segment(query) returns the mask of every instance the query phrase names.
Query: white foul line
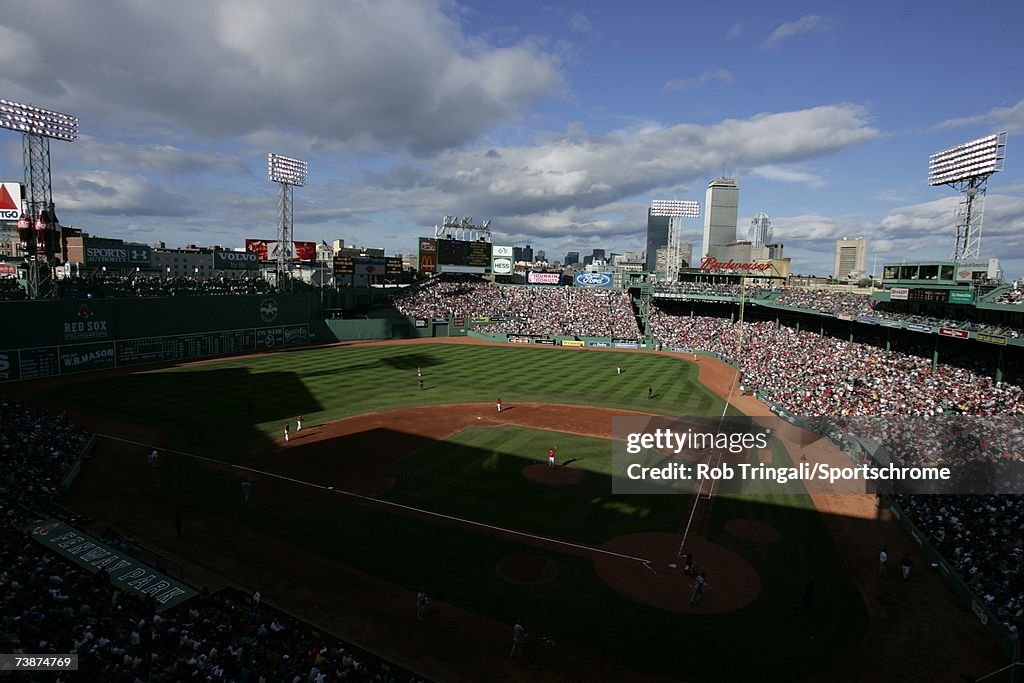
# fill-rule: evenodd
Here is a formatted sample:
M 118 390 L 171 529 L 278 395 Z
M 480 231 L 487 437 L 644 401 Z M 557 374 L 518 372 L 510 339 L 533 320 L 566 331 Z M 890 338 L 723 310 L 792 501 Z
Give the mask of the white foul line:
M 420 515 L 445 519 L 471 526 L 497 531 L 503 534 L 533 539 L 556 545 L 560 545 L 637 562 L 641 563 L 653 572 L 648 559 L 614 552 L 595 547 L 505 528 L 406 505 L 297 479 L 278 474 L 241 465 L 228 463 L 207 457 L 166 448 L 161 448 L 165 452 L 172 453 L 194 459 L 209 462 L 224 467 L 247 471 L 253 473 L 323 490 L 369 502 L 377 506 L 391 507 L 413 512 Z M 150 449 L 153 444 L 147 444 L 111 435 L 97 434 L 97 436 Z

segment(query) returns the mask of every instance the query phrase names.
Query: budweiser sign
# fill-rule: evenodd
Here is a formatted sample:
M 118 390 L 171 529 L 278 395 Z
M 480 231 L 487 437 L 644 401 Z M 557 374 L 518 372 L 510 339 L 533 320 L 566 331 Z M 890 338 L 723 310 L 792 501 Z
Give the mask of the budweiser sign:
M 765 271 L 772 268 L 774 264 L 768 263 L 736 262 L 731 259 L 726 262 L 721 262 L 713 257 L 706 257 L 701 260 L 700 270 L 742 270 Z

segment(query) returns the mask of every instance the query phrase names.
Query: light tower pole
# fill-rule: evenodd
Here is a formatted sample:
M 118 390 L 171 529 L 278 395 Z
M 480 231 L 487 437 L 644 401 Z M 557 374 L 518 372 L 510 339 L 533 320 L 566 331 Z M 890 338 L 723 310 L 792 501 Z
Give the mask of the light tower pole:
M 50 139 L 72 142 L 78 138 L 78 118 L 63 113 L 0 99 L 0 127 L 23 133 L 23 159 L 26 196 L 19 221 L 19 236 L 28 259 L 28 296 L 33 299 L 50 297 L 53 293 L 52 263 L 59 236 L 59 224 L 55 212 L 51 189 Z
M 960 199 L 956 215 L 956 237 L 952 260 L 979 259 L 985 195 L 989 176 L 1003 169 L 1007 136 L 1006 131 L 971 141 L 931 155 L 929 159 L 929 186 L 947 185 L 960 191 Z
M 677 283 L 680 271 L 681 249 L 684 233 L 682 219 L 689 217 L 695 218 L 700 216 L 701 205 L 699 201 L 687 200 L 653 200 L 650 207 L 649 216 L 658 217 L 669 217 L 666 247 L 666 280 L 673 283 Z
M 278 209 L 278 244 L 276 269 L 277 285 L 279 291 L 284 291 L 290 286 L 288 268 L 290 262 L 294 255 L 293 216 L 293 188 L 304 186 L 308 171 L 307 162 L 271 153 L 268 157 L 268 177 L 271 182 L 279 183 L 281 190 Z

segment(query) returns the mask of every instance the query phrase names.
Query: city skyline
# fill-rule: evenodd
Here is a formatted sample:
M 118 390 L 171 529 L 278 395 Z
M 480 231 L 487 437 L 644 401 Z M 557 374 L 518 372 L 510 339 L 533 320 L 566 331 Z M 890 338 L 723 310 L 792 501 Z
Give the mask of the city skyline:
M 0 73 L 0 96 L 79 116 L 80 140 L 52 147 L 54 201 L 60 220 L 93 234 L 146 243 L 242 245 L 245 238 L 274 238 L 277 194 L 264 175 L 267 152 L 309 160 L 309 179 L 294 203 L 296 240 L 344 240 L 406 254 L 446 214 L 492 219 L 496 242 L 528 244 L 549 254 L 589 253 L 595 245 L 619 253 L 644 250 L 647 209 L 653 199 L 701 200 L 709 179 L 735 176 L 742 188 L 737 222 L 744 229 L 758 211 L 766 212 L 797 273 L 829 274 L 835 240 L 847 234 L 865 235 L 880 263 L 912 253 L 916 258 L 947 259 L 954 246 L 955 191 L 926 185 L 927 155 L 984 135 L 1009 130 L 1006 169 L 989 180 L 981 253 L 1001 258 L 1008 278 L 1024 276 L 1024 173 L 1014 143 L 1024 131 L 1024 74 L 953 61 L 936 70 L 928 59 L 936 35 L 958 35 L 958 45 L 999 65 L 1024 62 L 1018 43 L 992 40 L 988 22 L 964 22 L 953 4 L 902 7 L 882 23 L 870 4 L 809 10 L 793 3 L 699 7 L 422 2 L 247 4 L 124 7 L 122 0 L 102 0 L 88 8 L 36 2 L 0 18 L 0 52 L 9 68 Z M 22 181 L 21 136 L 7 130 L 0 133 L 0 181 Z M 985 3 L 971 10 L 1012 24 L 1024 19 L 1024 8 L 1008 1 Z M 685 54 L 666 59 L 662 48 L 682 25 L 698 25 Z M 697 222 L 685 239 L 700 244 Z

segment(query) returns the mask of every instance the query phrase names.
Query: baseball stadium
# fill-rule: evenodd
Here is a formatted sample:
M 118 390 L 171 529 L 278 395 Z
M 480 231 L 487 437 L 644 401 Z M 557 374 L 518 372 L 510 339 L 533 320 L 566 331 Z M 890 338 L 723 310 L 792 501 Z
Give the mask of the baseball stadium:
M 260 279 L 224 296 L 200 285 L 186 296 L 141 296 L 124 273 L 42 300 L 4 302 L 3 361 L 5 635 L 22 642 L 49 641 L 56 652 L 77 652 L 81 680 L 181 680 L 199 674 L 234 680 L 291 680 L 319 666 L 344 681 L 606 680 L 1011 680 L 1020 622 L 1019 497 L 842 491 L 799 480 L 780 486 L 728 482 L 713 474 L 671 494 L 621 492 L 614 421 L 665 425 L 682 416 L 711 422 L 738 419 L 767 426 L 764 445 L 737 454 L 711 448 L 682 453 L 684 462 L 788 468 L 800 463 L 879 466 L 888 459 L 934 464 L 934 443 L 869 438 L 850 418 L 882 414 L 910 429 L 940 406 L 967 417 L 1021 414 L 1019 334 L 1024 324 L 1010 285 L 976 289 L 973 306 L 938 304 L 899 292 L 919 281 L 897 271 L 875 295 L 750 284 L 744 274 L 705 276 L 694 270 L 690 280 L 665 286 L 637 277 L 620 287 L 505 284 L 485 275 L 441 271 L 404 287 L 282 292 Z M 990 457 L 1016 457 L 1012 441 Z

